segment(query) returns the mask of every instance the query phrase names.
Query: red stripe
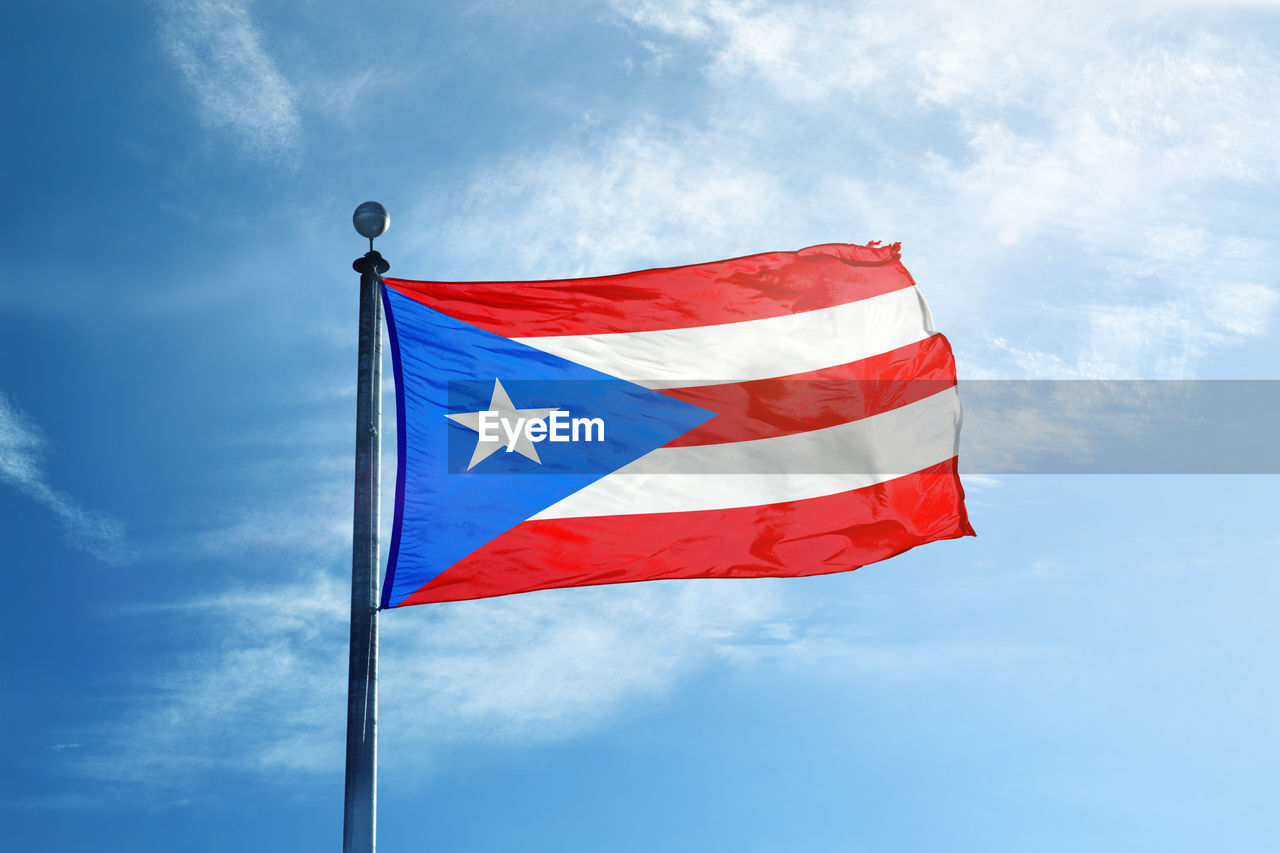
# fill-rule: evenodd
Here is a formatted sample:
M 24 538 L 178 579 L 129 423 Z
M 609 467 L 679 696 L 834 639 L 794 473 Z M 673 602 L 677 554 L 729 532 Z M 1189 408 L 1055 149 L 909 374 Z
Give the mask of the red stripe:
M 662 393 L 718 413 L 716 417 L 665 445 L 671 447 L 717 444 L 781 436 L 839 425 L 894 409 L 936 394 L 956 384 L 956 370 L 950 346 L 944 336 L 938 333 L 921 341 L 873 357 L 833 367 L 771 379 L 678 389 L 662 389 Z
M 839 305 L 914 286 L 914 282 L 899 260 L 898 245 L 870 246 L 830 244 L 792 252 L 775 252 L 716 262 L 590 278 L 520 282 L 445 282 L 386 279 L 386 283 L 405 295 L 464 322 L 507 337 L 534 337 L 645 331 L 711 325 L 781 316 Z
M 462 560 L 403 600 L 398 606 L 496 596 L 542 589 L 680 578 L 805 576 L 851 570 L 931 541 L 974 535 L 964 507 L 955 458 L 931 468 L 863 489 L 815 499 L 736 509 L 525 521 Z

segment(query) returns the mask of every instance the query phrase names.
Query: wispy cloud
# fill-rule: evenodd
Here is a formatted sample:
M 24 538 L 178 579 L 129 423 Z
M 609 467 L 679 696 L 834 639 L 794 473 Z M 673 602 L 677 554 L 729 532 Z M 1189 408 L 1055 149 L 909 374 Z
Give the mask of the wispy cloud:
M 750 580 L 653 583 L 564 590 L 387 612 L 380 619 L 380 760 L 384 777 L 422 777 L 438 770 L 455 747 L 527 748 L 587 736 L 620 719 L 651 711 L 688 680 L 712 668 L 762 668 L 878 684 L 944 677 L 967 679 L 1061 655 L 1063 650 L 994 638 L 961 641 L 878 636 L 869 625 L 850 624 L 846 610 L 833 619 L 818 614 L 827 602 L 787 598 L 785 582 Z M 134 690 L 146 699 L 106 727 L 74 733 L 79 746 L 67 760 L 110 792 L 128 790 L 164 801 L 209 788 L 212 777 L 307 780 L 340 774 L 343 757 L 349 586 L 336 575 L 314 573 L 284 584 L 245 586 L 199 600 L 145 609 L 146 617 L 159 627 L 170 618 L 219 641 L 213 646 L 174 655 Z
M 301 125 L 295 89 L 278 68 L 245 4 L 224 0 L 168 0 L 162 4 L 160 38 L 164 48 L 195 95 L 200 116 L 207 125 L 233 133 L 246 148 L 259 155 L 278 157 L 291 153 L 298 145 Z
M 130 555 L 126 544 L 123 524 L 105 515 L 85 509 L 67 495 L 49 485 L 41 461 L 47 442 L 35 424 L 21 412 L 8 395 L 0 391 L 0 478 L 29 496 L 52 512 L 63 525 L 70 543 L 107 563 L 118 564 L 128 559 Z
M 781 601 L 772 583 L 676 583 L 553 592 L 385 613 L 381 619 L 382 751 L 385 772 L 415 774 L 430 770 L 443 751 L 456 743 L 537 744 L 582 735 L 637 706 L 648 706 L 688 676 L 765 632 L 776 632 Z M 148 701 L 104 729 L 79 735 L 75 760 L 84 773 L 104 781 L 172 791 L 202 784 L 210 773 L 258 774 L 337 772 L 342 762 L 349 593 L 345 580 L 317 572 L 293 583 L 240 588 L 203 600 L 146 609 L 149 620 L 175 619 L 222 639 L 216 646 L 170 662 L 163 675 L 138 686 Z
M 82 771 L 101 780 L 169 792 L 189 786 L 198 790 L 211 773 L 245 773 L 316 769 L 335 762 L 342 744 L 345 600 L 340 584 L 331 577 L 316 575 L 299 583 L 232 590 L 195 602 L 147 608 L 147 616 L 161 624 L 169 617 L 219 640 L 212 646 L 164 662 L 159 674 L 146 677 L 135 687 L 147 699 L 126 716 L 77 738 L 84 744 L 75 759 Z
M 350 499 L 338 498 L 345 490 L 326 483 L 327 491 L 317 490 L 318 495 L 297 495 L 287 502 L 255 505 L 237 512 L 220 523 L 172 541 L 160 549 L 177 557 L 195 557 L 203 559 L 236 558 L 251 553 L 274 553 L 291 555 L 297 562 L 326 562 L 350 543 Z

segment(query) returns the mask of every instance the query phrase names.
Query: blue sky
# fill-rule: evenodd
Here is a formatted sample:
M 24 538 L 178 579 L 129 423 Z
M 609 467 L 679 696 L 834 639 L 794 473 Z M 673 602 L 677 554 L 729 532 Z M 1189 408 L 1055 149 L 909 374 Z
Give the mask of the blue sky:
M 1280 20 L 1268 3 L 592 3 L 198 3 L 25 3 L 9 8 L 0 332 L 0 530 L 4 575 L 0 828 L 12 850 L 315 850 L 340 843 L 356 307 L 354 205 L 373 197 L 390 208 L 393 228 L 378 244 L 398 276 L 496 280 L 606 273 L 838 241 L 898 240 L 966 377 L 1276 379 Z M 383 617 L 380 840 L 382 850 L 1265 850 L 1274 842 L 1280 692 L 1271 673 L 1279 640 L 1275 477 L 976 476 L 966 481 L 977 538 L 936 544 L 852 574 L 790 581 L 677 582 L 559 591 L 389 613 Z

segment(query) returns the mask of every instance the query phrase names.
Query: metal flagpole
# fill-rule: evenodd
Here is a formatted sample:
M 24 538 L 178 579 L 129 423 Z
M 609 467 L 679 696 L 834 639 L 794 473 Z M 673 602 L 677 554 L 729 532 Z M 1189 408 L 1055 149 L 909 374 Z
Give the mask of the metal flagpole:
M 343 847 L 344 853 L 373 853 L 376 841 L 377 699 L 377 646 L 378 609 L 381 386 L 381 276 L 390 266 L 373 247 L 373 239 L 386 232 L 390 219 L 384 207 L 376 202 L 365 202 L 356 209 L 353 219 L 357 231 L 369 240 L 370 251 L 352 264 L 360 274 L 360 303 L 350 644 Z

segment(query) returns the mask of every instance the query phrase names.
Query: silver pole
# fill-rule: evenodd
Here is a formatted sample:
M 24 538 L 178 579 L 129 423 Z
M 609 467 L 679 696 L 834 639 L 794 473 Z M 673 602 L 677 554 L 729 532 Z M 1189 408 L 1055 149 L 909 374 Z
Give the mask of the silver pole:
M 388 219 L 380 204 L 371 212 L 367 203 L 357 209 L 355 221 L 358 232 L 370 239 L 370 251 L 352 265 L 361 274 L 354 502 L 352 578 L 343 853 L 374 853 L 376 842 L 378 587 L 379 557 L 381 378 L 381 276 L 390 266 L 372 247 L 372 238 L 385 232 Z M 381 228 L 374 227 L 368 220 L 380 211 Z

